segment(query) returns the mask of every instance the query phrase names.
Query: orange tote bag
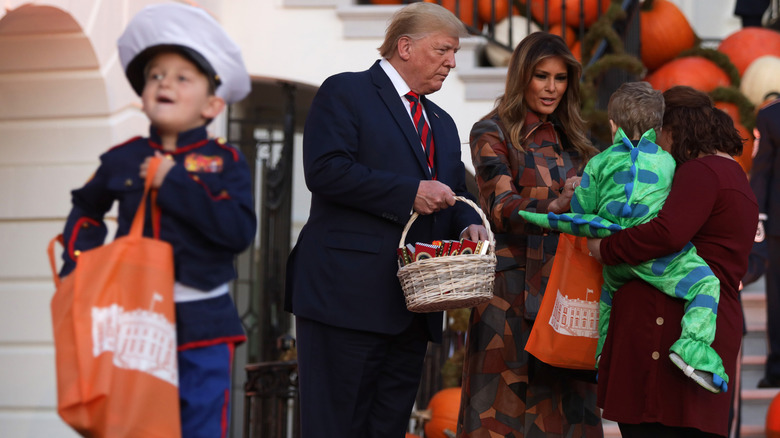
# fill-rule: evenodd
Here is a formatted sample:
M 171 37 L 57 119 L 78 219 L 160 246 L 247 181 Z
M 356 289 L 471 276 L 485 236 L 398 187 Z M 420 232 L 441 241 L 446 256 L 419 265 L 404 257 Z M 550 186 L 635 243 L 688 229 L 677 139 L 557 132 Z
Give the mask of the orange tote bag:
M 595 370 L 595 355 L 598 339 L 598 321 L 601 287 L 603 282 L 602 265 L 588 253 L 586 238 L 561 233 L 550 276 L 540 308 L 525 348 L 531 354 L 546 363 L 558 367 L 583 370 Z
M 51 302 L 56 358 L 58 403 L 58 413 L 64 421 L 84 437 L 129 438 L 177 438 L 181 436 L 179 411 L 177 350 L 173 295 L 174 275 L 172 246 L 165 241 L 142 237 L 146 200 L 150 193 L 151 181 L 160 161 L 153 159 L 145 185 L 145 192 L 128 234 L 108 244 L 82 253 L 73 272 L 60 281 L 54 259 L 54 244 L 58 239 L 62 244 L 62 237 L 58 235 L 49 245 L 48 251 L 57 290 Z

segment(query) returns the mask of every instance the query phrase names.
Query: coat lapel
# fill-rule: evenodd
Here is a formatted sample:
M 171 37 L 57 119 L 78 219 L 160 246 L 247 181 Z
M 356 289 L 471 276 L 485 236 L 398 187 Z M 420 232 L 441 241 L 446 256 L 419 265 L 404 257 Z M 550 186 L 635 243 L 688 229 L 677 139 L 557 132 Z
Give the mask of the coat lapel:
M 427 161 L 420 139 L 407 111 L 404 107 L 394 86 L 377 62 L 370 69 L 372 80 L 377 89 L 377 91 L 384 103 L 401 129 L 407 141 L 408 146 L 411 147 L 421 169 L 429 180 L 432 176 L 427 164 Z M 436 131 L 431 128 L 433 130 L 435 142 Z

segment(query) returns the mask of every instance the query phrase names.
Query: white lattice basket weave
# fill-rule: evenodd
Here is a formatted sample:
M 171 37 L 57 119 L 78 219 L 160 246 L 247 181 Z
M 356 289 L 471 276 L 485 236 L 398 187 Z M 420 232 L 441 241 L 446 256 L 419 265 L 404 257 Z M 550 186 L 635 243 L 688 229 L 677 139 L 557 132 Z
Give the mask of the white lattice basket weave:
M 416 261 L 400 267 L 397 275 L 403 289 L 408 310 L 419 313 L 432 312 L 471 307 L 491 299 L 493 295 L 493 288 L 496 262 L 494 237 L 487 219 L 481 209 L 469 199 L 462 197 L 455 197 L 456 201 L 465 202 L 478 212 L 487 231 L 489 244 L 488 254 L 469 254 L 435 257 Z M 403 248 L 408 231 L 419 214 L 414 213 L 404 228 L 398 248 Z

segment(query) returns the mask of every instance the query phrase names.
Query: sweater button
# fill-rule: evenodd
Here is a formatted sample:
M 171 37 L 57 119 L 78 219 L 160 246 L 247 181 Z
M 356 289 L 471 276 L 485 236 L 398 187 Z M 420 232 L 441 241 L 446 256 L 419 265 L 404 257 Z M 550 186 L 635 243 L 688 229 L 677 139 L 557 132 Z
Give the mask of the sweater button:
M 660 326 L 664 324 L 664 318 L 662 317 L 658 317 L 656 320 L 656 324 Z
M 653 360 L 658 360 L 660 357 L 660 353 L 658 351 L 654 351 L 651 356 L 652 356 Z

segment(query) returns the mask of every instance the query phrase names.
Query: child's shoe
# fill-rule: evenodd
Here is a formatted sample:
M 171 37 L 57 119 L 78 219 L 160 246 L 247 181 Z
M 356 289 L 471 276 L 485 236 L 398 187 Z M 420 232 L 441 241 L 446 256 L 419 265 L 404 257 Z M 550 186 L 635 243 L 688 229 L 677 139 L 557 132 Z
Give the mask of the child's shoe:
M 728 387 L 726 382 L 718 375 L 705 371 L 697 370 L 689 365 L 676 353 L 672 352 L 669 356 L 673 363 L 684 372 L 684 374 L 709 391 L 715 393 L 726 392 Z

